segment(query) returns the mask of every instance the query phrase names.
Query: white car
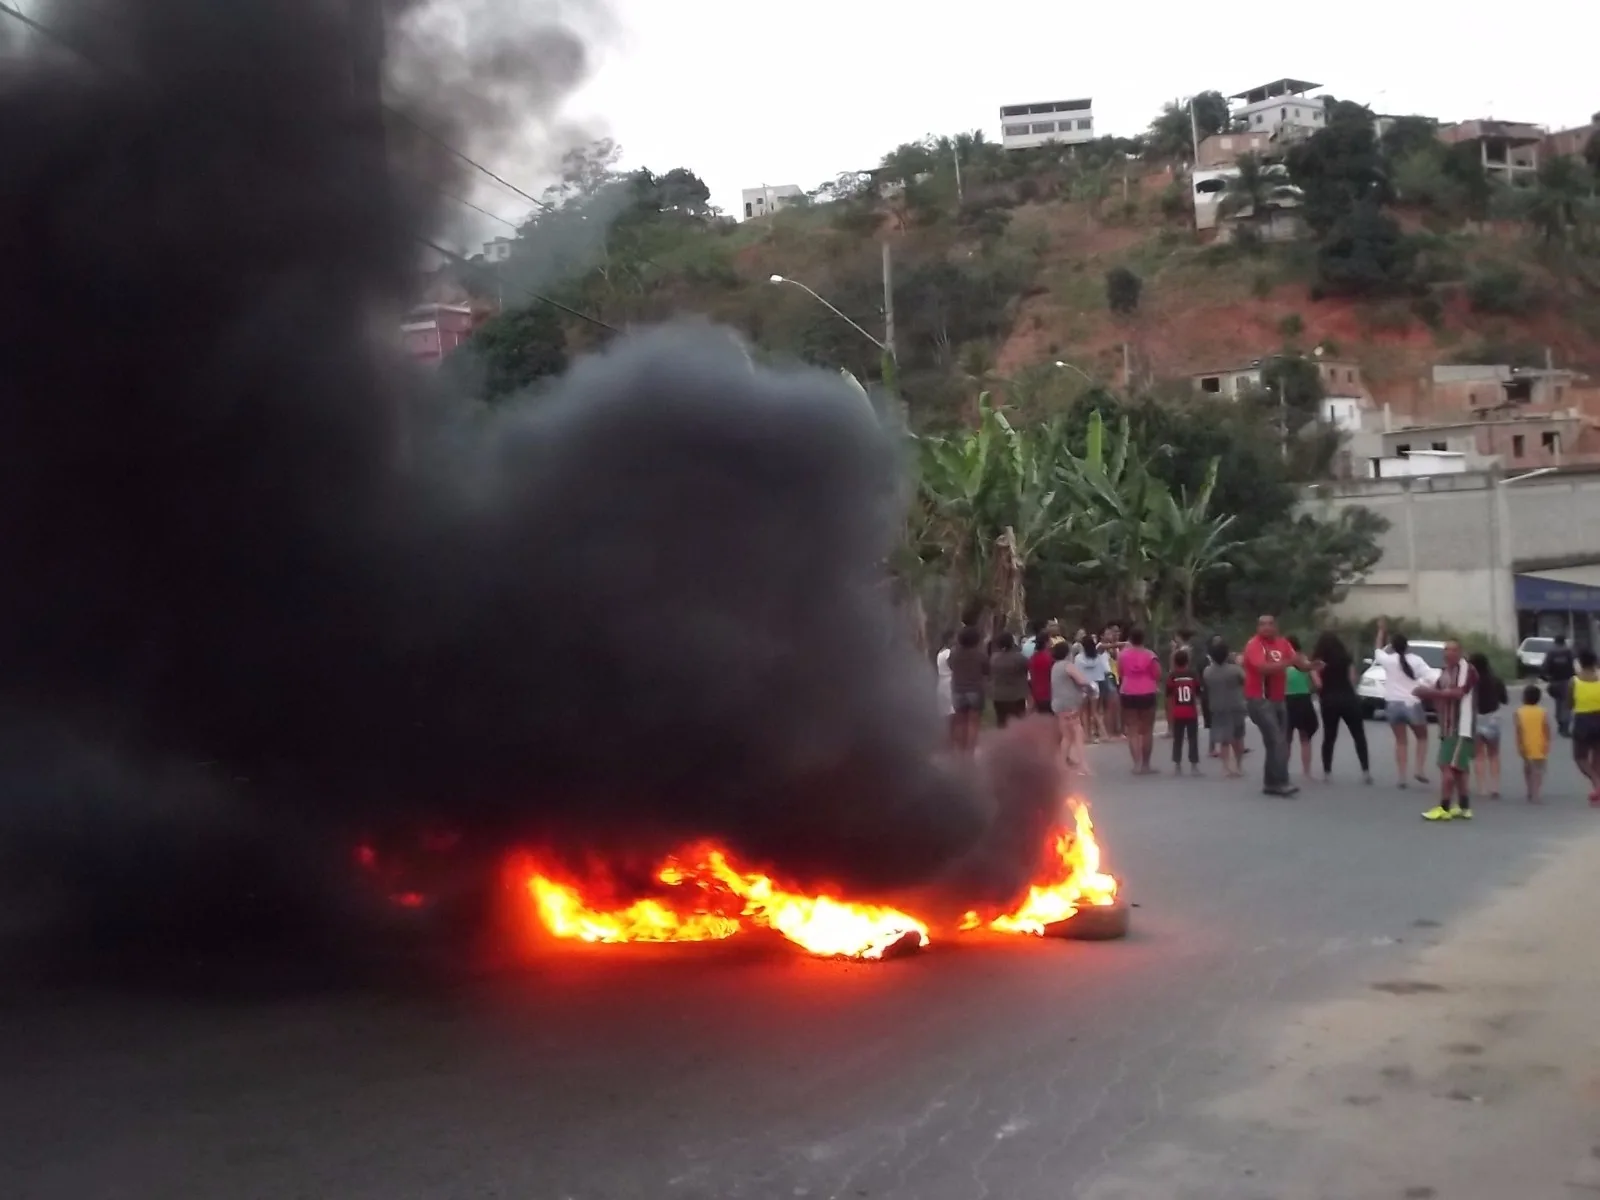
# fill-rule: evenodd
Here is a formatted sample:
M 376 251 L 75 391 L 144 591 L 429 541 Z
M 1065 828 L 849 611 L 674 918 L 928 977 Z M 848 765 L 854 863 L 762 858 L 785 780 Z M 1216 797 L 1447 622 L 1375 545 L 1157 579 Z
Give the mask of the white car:
M 1517 657 L 1520 674 L 1523 678 L 1532 678 L 1541 677 L 1548 652 L 1553 649 L 1555 644 L 1553 639 L 1542 637 L 1530 637 L 1523 640 L 1518 648 Z
M 1371 659 L 1366 658 L 1364 671 L 1358 683 L 1357 692 L 1364 716 L 1370 720 L 1380 714 L 1385 707 L 1385 670 Z M 1445 643 L 1438 641 L 1409 641 L 1409 651 L 1420 658 L 1435 672 L 1443 668 Z M 1430 720 L 1434 717 L 1432 705 L 1424 699 L 1423 706 Z

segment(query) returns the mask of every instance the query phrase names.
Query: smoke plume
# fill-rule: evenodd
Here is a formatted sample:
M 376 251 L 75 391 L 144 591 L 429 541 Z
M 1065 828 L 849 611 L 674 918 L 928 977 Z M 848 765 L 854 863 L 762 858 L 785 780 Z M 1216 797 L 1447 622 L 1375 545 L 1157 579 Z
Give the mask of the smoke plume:
M 353 89 L 347 14 L 328 0 L 106 0 L 59 27 L 97 52 L 90 61 L 54 55 L 11 62 L 0 93 L 0 249 L 0 844 L 13 879 L 154 931 L 205 923 L 245 891 L 311 923 L 351 837 L 387 825 L 433 821 L 489 842 L 656 849 L 709 833 L 792 874 L 874 892 L 927 882 L 953 867 L 994 825 L 996 800 L 929 762 L 937 733 L 928 676 L 892 620 L 881 568 L 900 518 L 898 449 L 854 390 L 824 373 L 760 370 L 724 332 L 684 325 L 620 341 L 535 400 L 484 411 L 400 362 L 383 319 L 429 216 L 372 170 L 370 103 Z M 546 8 L 545 31 L 462 71 L 430 67 L 408 37 L 410 109 L 434 128 L 507 127 L 530 94 L 548 116 L 583 53 Z M 551 46 L 564 68 L 516 91 L 491 82 L 547 71 Z

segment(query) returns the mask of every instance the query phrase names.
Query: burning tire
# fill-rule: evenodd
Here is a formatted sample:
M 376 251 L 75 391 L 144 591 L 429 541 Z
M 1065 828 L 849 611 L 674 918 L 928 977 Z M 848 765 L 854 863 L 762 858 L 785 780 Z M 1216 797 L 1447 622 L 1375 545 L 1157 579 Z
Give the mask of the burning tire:
M 1086 907 L 1079 910 L 1070 918 L 1045 927 L 1044 936 L 1073 940 L 1092 941 L 1116 940 L 1128 936 L 1130 926 L 1130 910 L 1125 902 L 1117 901 L 1112 904 Z

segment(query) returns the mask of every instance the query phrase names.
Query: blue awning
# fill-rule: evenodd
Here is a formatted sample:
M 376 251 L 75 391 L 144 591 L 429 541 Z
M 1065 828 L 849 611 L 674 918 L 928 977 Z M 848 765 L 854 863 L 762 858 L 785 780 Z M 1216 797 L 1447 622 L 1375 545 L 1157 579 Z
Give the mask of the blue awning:
M 1518 574 L 1515 578 L 1515 605 L 1518 610 L 1600 612 L 1600 588 Z

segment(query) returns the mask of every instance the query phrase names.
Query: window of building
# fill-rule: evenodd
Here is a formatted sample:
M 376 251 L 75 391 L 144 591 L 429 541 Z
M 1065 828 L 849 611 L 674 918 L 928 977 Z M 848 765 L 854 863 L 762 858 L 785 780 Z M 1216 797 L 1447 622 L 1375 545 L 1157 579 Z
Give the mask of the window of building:
M 1092 120 L 1088 119 L 1079 119 L 1077 122 L 1077 129 L 1085 131 L 1092 129 Z
M 1409 458 L 1412 449 L 1410 443 L 1403 443 L 1396 446 L 1396 457 L 1403 459 Z
M 1557 384 L 1554 389 L 1555 393 L 1555 404 L 1560 405 L 1564 399 L 1565 389 L 1564 385 Z
M 1561 451 L 1560 433 L 1556 431 L 1546 431 L 1541 434 L 1541 443 L 1544 450 L 1550 453 L 1559 455 Z
M 745 213 L 745 217 L 749 218 L 753 216 L 753 207 L 750 202 L 746 202 L 744 206 Z
M 1528 403 L 1532 401 L 1533 380 L 1528 378 L 1513 379 L 1504 385 L 1508 401 L 1515 403 Z
M 1008 125 L 1004 127 L 1004 134 L 1009 137 L 1020 136 L 1026 136 L 1030 130 L 1027 124 L 1019 124 L 1017 125 Z
M 1288 120 L 1289 111 L 1288 107 L 1284 107 L 1281 111 L 1281 120 Z
M 1030 132 L 1035 135 L 1044 134 L 1050 134 L 1056 131 L 1055 123 L 1051 122 L 1037 123 L 1030 126 Z
M 1261 126 L 1264 122 L 1264 115 L 1260 113 L 1254 114 L 1254 123 Z
M 1448 452 L 1448 446 L 1446 442 L 1440 441 L 1431 442 L 1431 449 L 1436 452 Z
M 1200 390 L 1205 393 L 1214 394 L 1220 394 L 1221 390 L 1221 377 L 1205 377 L 1200 380 Z
M 1297 119 L 1301 117 L 1301 110 L 1297 108 L 1294 111 L 1294 115 Z
M 1525 436 L 1519 434 L 1512 437 L 1512 453 L 1514 458 L 1523 458 L 1525 451 Z

